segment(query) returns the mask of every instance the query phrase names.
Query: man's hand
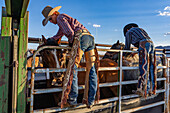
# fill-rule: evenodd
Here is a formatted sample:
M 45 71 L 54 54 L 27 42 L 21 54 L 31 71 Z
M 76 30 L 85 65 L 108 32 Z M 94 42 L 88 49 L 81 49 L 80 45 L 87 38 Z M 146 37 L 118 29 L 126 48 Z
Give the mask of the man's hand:
M 46 44 L 46 45 L 57 46 L 59 45 L 59 40 L 56 40 L 52 38 L 48 38 Z

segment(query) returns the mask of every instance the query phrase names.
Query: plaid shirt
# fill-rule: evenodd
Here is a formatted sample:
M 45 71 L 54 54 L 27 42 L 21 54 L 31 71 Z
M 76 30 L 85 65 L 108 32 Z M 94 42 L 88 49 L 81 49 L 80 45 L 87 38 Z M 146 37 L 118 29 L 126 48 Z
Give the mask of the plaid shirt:
M 64 34 L 68 39 L 69 43 L 72 43 L 73 42 L 74 34 L 75 32 L 79 30 L 84 29 L 88 31 L 82 24 L 77 21 L 77 19 L 75 19 L 66 14 L 59 14 L 57 17 L 57 23 L 59 27 L 59 29 L 56 35 L 55 34 L 52 38 L 56 40 L 61 39 Z
M 147 33 L 146 34 L 146 30 L 145 32 L 142 28 L 134 27 L 129 30 L 127 32 L 125 36 L 125 50 L 130 50 L 131 43 L 132 44 L 136 47 L 138 47 L 140 41 L 144 39 L 148 39 L 151 40 Z

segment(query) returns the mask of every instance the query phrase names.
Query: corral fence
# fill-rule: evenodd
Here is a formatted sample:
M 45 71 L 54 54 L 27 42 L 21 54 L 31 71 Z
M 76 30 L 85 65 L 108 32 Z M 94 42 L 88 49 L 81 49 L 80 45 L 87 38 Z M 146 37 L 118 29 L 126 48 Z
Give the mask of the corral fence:
M 100 44 L 96 44 L 96 45 L 98 49 L 96 50 L 101 51 L 118 52 L 119 54 L 119 62 L 120 62 L 118 67 L 99 67 L 99 71 L 105 71 L 118 70 L 119 72 L 119 81 L 111 83 L 100 83 L 99 87 L 105 87 L 118 86 L 119 91 L 119 95 L 116 97 L 105 99 L 101 99 L 95 106 L 106 103 L 109 103 L 117 101 L 118 103 L 118 108 L 117 112 L 121 113 L 125 113 L 138 111 L 162 105 L 164 106 L 164 112 L 169 113 L 169 76 L 170 58 L 167 58 L 164 52 L 156 52 L 157 55 L 162 55 L 164 63 L 163 66 L 157 66 L 157 69 L 163 69 L 163 73 L 165 75 L 161 78 L 157 78 L 157 81 L 163 81 L 164 83 L 164 88 L 162 89 L 158 89 L 156 92 L 157 94 L 162 93 L 164 93 L 164 100 L 162 100 L 158 102 L 147 105 L 142 106 L 130 109 L 124 110 L 122 112 L 121 105 L 122 100 L 134 98 L 138 98 L 139 96 L 135 94 L 127 95 L 122 96 L 122 85 L 135 84 L 139 82 L 137 80 L 123 81 L 122 80 L 122 76 L 123 70 L 135 70 L 139 68 L 140 67 L 134 67 L 122 66 L 122 58 L 123 52 L 137 53 L 137 51 L 119 50 L 108 49 L 102 48 L 100 47 L 111 47 L 111 45 Z M 86 107 L 86 106 L 82 104 L 78 104 L 75 108 L 64 108 L 62 109 L 58 107 L 49 108 L 39 109 L 34 109 L 34 95 L 49 93 L 60 92 L 62 92 L 62 88 L 49 88 L 39 89 L 35 89 L 34 82 L 35 84 L 35 73 L 46 73 L 46 78 L 49 79 L 50 79 L 50 74 L 48 73 L 61 72 L 65 72 L 66 70 L 66 68 L 59 69 L 55 68 L 46 68 L 36 69 L 34 63 L 35 65 L 35 58 L 38 53 L 43 50 L 48 48 L 49 49 L 71 49 L 70 47 L 62 46 L 46 46 L 39 48 L 33 55 L 33 60 L 31 70 L 31 83 L 29 86 L 30 90 L 30 98 L 29 96 L 27 100 L 29 100 L 30 104 L 30 112 L 56 112 L 65 111 L 73 109 L 83 108 Z M 78 90 L 83 89 L 86 87 L 84 85 L 77 87 L 80 89 Z M 83 68 L 78 68 L 78 71 L 84 71 L 87 69 Z M 63 43 L 64 45 L 68 43 L 65 40 Z M 159 51 L 163 51 L 160 49 L 156 50 Z M 32 41 L 33 43 L 32 39 L 30 39 L 30 43 Z M 40 41 L 40 39 L 37 40 Z

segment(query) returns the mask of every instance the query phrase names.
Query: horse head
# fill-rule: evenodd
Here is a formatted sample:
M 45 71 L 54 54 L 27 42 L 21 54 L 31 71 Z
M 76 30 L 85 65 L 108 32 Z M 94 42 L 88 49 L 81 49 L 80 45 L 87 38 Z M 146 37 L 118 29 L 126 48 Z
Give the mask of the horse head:
M 124 44 L 119 42 L 119 41 L 118 39 L 116 43 L 112 45 L 111 49 L 114 49 L 123 50 L 125 46 Z
M 43 67 L 46 68 L 62 68 L 64 66 L 63 59 L 63 54 L 61 49 L 47 49 L 49 48 L 45 49 L 41 51 L 40 52 L 41 57 L 42 55 L 42 59 Z M 63 73 L 50 73 L 50 75 L 52 75 L 50 80 L 53 80 L 51 81 L 46 85 L 50 87 L 51 85 L 60 86 L 62 85 Z M 45 46 L 59 46 L 59 41 L 52 40 L 50 39 L 46 39 L 42 34 L 42 41 L 43 43 L 39 46 L 37 47 L 39 48 Z
M 119 55 L 119 53 L 117 52 L 111 52 L 107 51 L 104 56 L 103 59 L 107 58 L 113 60 L 117 62 Z M 123 50 L 125 46 L 124 44 L 119 42 L 119 39 L 115 44 L 114 43 L 110 49 Z

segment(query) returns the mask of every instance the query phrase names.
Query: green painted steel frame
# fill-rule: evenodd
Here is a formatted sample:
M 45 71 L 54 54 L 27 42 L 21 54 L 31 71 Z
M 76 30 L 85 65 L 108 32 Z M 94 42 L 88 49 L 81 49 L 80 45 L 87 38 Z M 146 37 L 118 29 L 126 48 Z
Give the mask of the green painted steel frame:
M 26 111 L 26 85 L 27 77 L 26 73 L 27 69 L 26 67 L 27 61 L 27 56 L 26 51 L 27 53 L 28 36 L 28 22 L 29 12 L 27 12 L 24 18 L 20 18 L 20 25 L 19 34 L 19 38 L 18 42 L 19 42 L 18 61 L 18 88 L 17 105 L 17 112 L 22 113 Z
M 12 58 L 12 52 L 11 48 L 12 44 L 12 29 L 13 17 L 9 17 L 10 13 L 11 2 L 8 0 L 6 0 L 6 5 L 8 9 L 8 11 L 4 6 L 2 9 L 2 22 L 1 27 L 0 46 L 0 113 L 6 113 L 11 112 L 10 102 L 11 97 L 9 97 L 9 91 L 12 92 L 11 88 L 9 85 L 9 77 L 10 67 L 12 67 L 15 65 L 10 65 L 10 61 Z M 21 13 L 21 17 L 23 16 L 23 18 L 20 18 L 19 16 L 19 27 L 18 31 L 19 31 L 17 35 L 18 35 L 18 43 L 16 48 L 18 48 L 18 52 L 16 53 L 18 57 L 18 66 L 17 68 L 18 74 L 16 75 L 18 79 L 17 80 L 17 102 L 13 103 L 18 105 L 16 109 L 18 113 L 25 113 L 26 111 L 26 82 L 27 78 L 26 73 L 26 65 L 27 61 L 26 57 L 28 38 L 28 22 L 29 14 L 27 11 L 25 15 L 25 12 L 24 12 L 27 8 L 29 0 L 24 0 L 23 3 L 23 5 Z
M 19 22 L 20 18 L 24 18 L 24 17 L 26 13 L 27 8 L 29 3 L 29 0 L 5 0 L 6 9 L 7 11 L 7 15 L 12 17 L 13 19 L 17 19 Z
M 0 75 L 0 113 L 7 113 L 8 111 L 8 99 L 9 101 L 8 97 L 9 81 L 9 72 L 10 60 L 10 56 L 11 40 L 11 26 L 12 18 L 10 17 L 5 17 L 6 14 L 5 9 L 3 6 L 2 11 L 1 31 L 0 42 L 0 70 L 1 68 Z

